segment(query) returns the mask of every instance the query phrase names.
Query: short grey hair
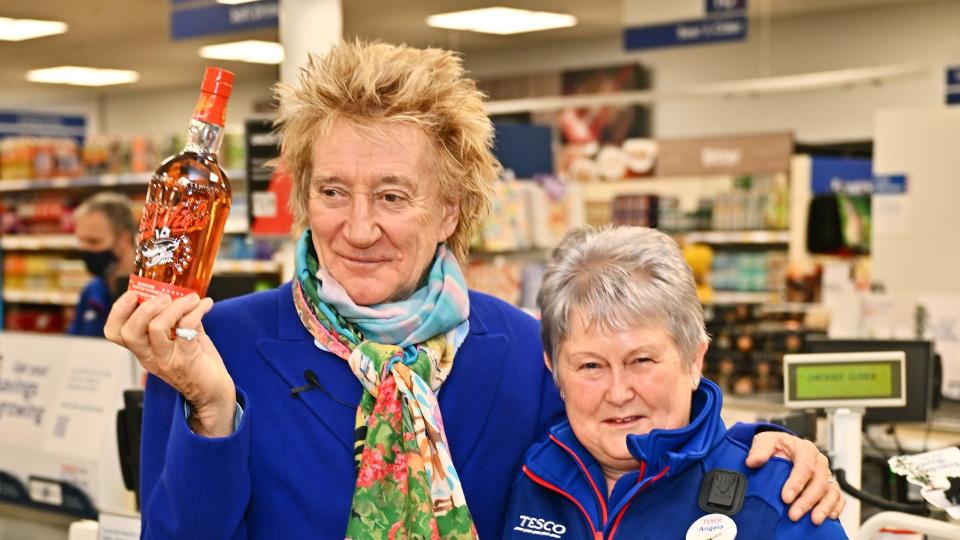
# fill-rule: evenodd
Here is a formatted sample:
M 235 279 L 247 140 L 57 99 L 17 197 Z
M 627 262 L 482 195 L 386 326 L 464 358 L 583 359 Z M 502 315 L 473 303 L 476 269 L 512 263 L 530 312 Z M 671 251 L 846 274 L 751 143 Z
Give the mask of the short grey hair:
M 131 237 L 131 241 L 136 241 L 138 226 L 132 208 L 131 200 L 122 194 L 114 192 L 101 192 L 84 200 L 74 212 L 74 219 L 79 218 L 94 212 L 102 213 L 106 218 L 115 237 L 119 238 L 124 231 L 129 232 Z
M 692 364 L 700 347 L 710 341 L 704 327 L 703 309 L 697 295 L 694 277 L 677 244 L 670 236 L 653 229 L 638 227 L 609 227 L 601 229 L 582 227 L 571 230 L 554 251 L 546 269 L 538 300 L 542 320 L 541 333 L 544 349 L 550 356 L 556 379 L 556 365 L 559 349 L 571 331 L 573 313 L 577 311 L 589 328 L 599 327 L 609 330 L 624 330 L 636 324 L 659 324 L 665 327 L 675 341 L 683 357 Z

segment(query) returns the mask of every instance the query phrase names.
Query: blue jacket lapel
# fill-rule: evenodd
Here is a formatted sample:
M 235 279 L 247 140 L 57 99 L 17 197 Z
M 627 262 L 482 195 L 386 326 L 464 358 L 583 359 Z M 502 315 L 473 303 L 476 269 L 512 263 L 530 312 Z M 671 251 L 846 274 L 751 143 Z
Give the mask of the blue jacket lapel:
M 454 464 L 460 471 L 471 458 L 479 443 L 486 427 L 496 423 L 487 421 L 494 404 L 504 365 L 510 364 L 510 360 L 501 358 L 508 348 L 507 337 L 499 333 L 489 333 L 486 324 L 474 310 L 470 313 L 470 334 L 457 355 L 452 372 L 439 392 L 439 403 Z M 473 397 L 483 395 L 486 399 L 479 400 Z M 495 433 L 487 433 L 487 437 L 496 437 Z
M 339 400 L 349 404 L 358 404 L 361 396 L 361 386 L 345 361 L 331 354 L 319 350 L 311 339 L 298 341 L 262 340 L 257 344 L 258 350 L 263 358 L 270 364 L 292 389 L 307 384 L 305 371 L 310 370 L 314 372 L 324 389 Z M 317 418 L 352 455 L 353 450 L 356 407 L 350 410 L 319 389 L 300 392 L 295 398 L 288 393 L 276 399 L 286 399 L 298 401 L 308 408 Z
M 277 339 L 264 339 L 257 342 L 257 349 L 263 359 L 281 376 L 291 389 L 307 384 L 304 371 L 312 370 L 326 391 L 345 403 L 358 405 L 363 389 L 345 361 L 334 355 L 317 349 L 312 337 L 300 321 L 293 304 L 291 283 L 287 282 L 280 287 L 281 298 L 278 303 L 277 316 L 278 324 Z M 318 389 L 298 393 L 298 398 L 290 397 L 290 393 L 276 399 L 296 399 L 306 406 L 345 448 L 352 454 L 354 445 L 355 409 L 351 410 L 336 401 Z

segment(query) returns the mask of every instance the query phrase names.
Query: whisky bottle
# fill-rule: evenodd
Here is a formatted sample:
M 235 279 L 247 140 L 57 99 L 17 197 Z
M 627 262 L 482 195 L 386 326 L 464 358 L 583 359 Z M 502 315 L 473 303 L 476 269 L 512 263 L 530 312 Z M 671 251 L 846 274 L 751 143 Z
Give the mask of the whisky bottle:
M 218 68 L 208 67 L 205 72 L 200 96 L 190 123 L 185 148 L 179 153 L 164 160 L 151 177 L 138 233 L 134 273 L 130 275 L 129 289 L 137 292 L 142 302 L 158 294 L 167 293 L 174 299 L 195 292 L 202 297 L 206 294 L 231 204 L 231 188 L 227 177 L 217 161 L 217 153 L 222 141 L 227 102 L 232 90 L 234 73 Z

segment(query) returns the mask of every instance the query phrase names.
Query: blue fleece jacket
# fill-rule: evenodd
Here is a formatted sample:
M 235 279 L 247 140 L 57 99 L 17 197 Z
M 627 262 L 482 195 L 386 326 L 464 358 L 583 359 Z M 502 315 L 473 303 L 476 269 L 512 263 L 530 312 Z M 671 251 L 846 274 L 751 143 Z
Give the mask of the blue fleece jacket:
M 629 451 L 638 461 L 638 470 L 620 477 L 610 494 L 599 464 L 577 440 L 568 422 L 564 421 L 551 428 L 547 438 L 535 444 L 526 454 L 521 472 L 512 489 L 503 535 L 505 539 L 528 540 L 550 538 L 562 540 L 629 538 L 683 539 L 693 522 L 707 514 L 697 504 L 703 477 L 714 468 L 741 472 L 747 479 L 746 495 L 741 510 L 731 516 L 737 527 L 739 538 L 764 539 L 824 539 L 847 538 L 838 521 L 829 520 L 817 528 L 806 515 L 797 523 L 787 517 L 788 506 L 781 501 L 780 491 L 793 465 L 777 457 L 756 471 L 744 466 L 748 448 L 743 442 L 743 428 L 755 428 L 738 424 L 728 432 L 720 417 L 722 395 L 716 384 L 704 379 L 692 399 L 691 423 L 681 429 L 652 431 L 644 435 L 629 435 L 627 442 Z

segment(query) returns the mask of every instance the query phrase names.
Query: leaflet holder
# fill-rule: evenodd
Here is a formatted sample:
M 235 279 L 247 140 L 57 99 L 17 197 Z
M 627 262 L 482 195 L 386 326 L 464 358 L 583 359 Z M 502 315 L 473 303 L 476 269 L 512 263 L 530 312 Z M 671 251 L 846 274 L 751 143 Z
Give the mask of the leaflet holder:
M 28 476 L 26 487 L 13 475 L 0 471 L 0 500 L 11 503 L 41 510 L 65 514 L 87 519 L 96 519 L 98 514 L 97 510 L 90 498 L 83 490 L 67 482 L 59 480 L 37 476 Z

